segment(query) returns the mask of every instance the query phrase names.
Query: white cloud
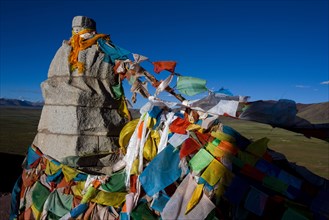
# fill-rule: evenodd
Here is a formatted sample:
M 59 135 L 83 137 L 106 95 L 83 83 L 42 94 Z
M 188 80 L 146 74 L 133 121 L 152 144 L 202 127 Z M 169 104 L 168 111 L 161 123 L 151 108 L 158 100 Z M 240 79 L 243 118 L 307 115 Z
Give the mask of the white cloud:
M 329 81 L 323 81 L 325 82 L 321 82 L 320 84 L 327 85 L 329 85 Z
M 299 88 L 305 89 L 310 88 L 310 86 L 304 85 L 297 85 L 294 87 Z

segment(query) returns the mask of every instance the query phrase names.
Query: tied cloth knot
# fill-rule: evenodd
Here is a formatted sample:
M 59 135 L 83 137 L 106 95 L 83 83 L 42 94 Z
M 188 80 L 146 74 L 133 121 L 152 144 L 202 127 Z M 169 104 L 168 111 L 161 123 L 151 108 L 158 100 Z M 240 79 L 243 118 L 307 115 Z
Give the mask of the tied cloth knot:
M 85 69 L 84 67 L 84 63 L 78 61 L 78 56 L 80 51 L 84 50 L 89 47 L 97 43 L 98 38 L 103 38 L 107 40 L 111 40 L 109 36 L 105 34 L 96 34 L 90 38 L 88 39 L 83 38 L 82 35 L 96 31 L 92 29 L 85 29 L 77 33 L 72 33 L 72 36 L 69 42 L 69 45 L 73 47 L 72 48 L 69 57 L 69 62 L 71 67 L 71 71 L 73 71 L 78 68 L 78 73 L 83 73 Z

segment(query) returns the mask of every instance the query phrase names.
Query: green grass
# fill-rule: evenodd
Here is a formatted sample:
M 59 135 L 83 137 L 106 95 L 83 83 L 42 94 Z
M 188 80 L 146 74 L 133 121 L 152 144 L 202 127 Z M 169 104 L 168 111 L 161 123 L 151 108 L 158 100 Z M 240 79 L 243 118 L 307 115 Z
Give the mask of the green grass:
M 14 154 L 25 155 L 28 147 L 32 144 L 34 138 L 37 132 L 37 128 L 41 113 L 41 109 L 15 108 L 0 108 L 0 152 L 9 153 Z
M 279 128 L 273 128 L 268 125 L 254 122 L 244 121 L 226 118 L 221 118 L 223 124 L 227 125 L 233 128 L 248 139 L 256 140 L 261 138 L 266 137 L 270 139 L 268 147 L 278 152 L 283 153 L 290 162 L 294 162 L 298 165 L 303 166 L 307 168 L 318 175 L 329 179 L 329 143 L 325 141 L 315 138 L 307 138 L 301 134 L 289 131 Z
M 294 162 L 299 165 L 304 166 L 313 172 L 328 179 L 329 179 L 329 143 L 315 138 L 310 139 L 303 136 L 303 135 L 278 128 L 272 128 L 271 126 L 259 123 L 232 119 L 223 117 L 225 118 L 221 118 L 223 124 L 230 126 L 249 139 L 256 140 L 260 138 L 266 137 L 270 139 L 269 148 L 284 154 L 290 162 Z M 28 147 L 32 143 L 37 131 L 37 127 L 41 113 L 41 109 L 4 108 L 0 108 L 0 152 L 25 155 Z

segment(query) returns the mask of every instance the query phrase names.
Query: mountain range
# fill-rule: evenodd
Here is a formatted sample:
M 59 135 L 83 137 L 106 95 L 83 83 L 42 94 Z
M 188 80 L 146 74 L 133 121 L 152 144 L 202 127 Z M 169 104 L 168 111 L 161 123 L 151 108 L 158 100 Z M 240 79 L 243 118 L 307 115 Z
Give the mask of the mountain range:
M 42 108 L 44 103 L 42 102 L 35 102 L 24 100 L 12 99 L 0 98 L 0 107 L 11 107 L 28 108 Z
M 309 122 L 325 123 L 329 123 L 329 102 L 323 102 L 321 103 L 316 103 L 308 104 L 298 103 L 296 104 L 298 112 L 298 116 L 305 119 L 311 121 Z M 44 103 L 42 102 L 35 102 L 24 100 L 12 99 L 0 98 L 0 107 L 4 107 L 11 108 L 9 107 L 24 108 L 33 108 L 40 109 L 42 108 Z M 133 118 L 135 118 L 139 116 L 139 110 L 137 109 L 131 109 L 131 112 L 133 116 Z

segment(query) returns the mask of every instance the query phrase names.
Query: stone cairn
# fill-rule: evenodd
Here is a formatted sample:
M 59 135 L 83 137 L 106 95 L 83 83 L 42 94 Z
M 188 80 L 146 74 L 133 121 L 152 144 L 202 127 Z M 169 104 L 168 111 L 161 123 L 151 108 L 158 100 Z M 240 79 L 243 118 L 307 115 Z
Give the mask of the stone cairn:
M 113 65 L 104 61 L 105 54 L 95 44 L 79 52 L 78 57 L 78 61 L 84 64 L 84 73 L 79 73 L 77 69 L 72 71 L 68 59 L 72 48 L 68 41 L 64 41 L 62 45 L 58 50 L 50 65 L 47 79 L 41 85 L 45 104 L 44 105 L 38 127 L 38 132 L 33 142 L 43 153 L 61 162 L 66 159 L 74 157 L 80 158 L 80 162 L 79 166 L 103 167 L 115 162 L 118 153 L 118 137 L 120 132 L 127 120 L 117 112 L 121 101 L 115 99 L 111 87 L 119 84 L 119 78 L 112 72 Z M 73 32 L 77 33 L 81 30 L 86 29 L 92 29 L 96 30 L 96 24 L 92 19 L 82 16 L 75 16 L 72 22 Z M 81 158 L 89 158 L 82 161 Z M 112 158 L 109 163 L 109 158 Z

